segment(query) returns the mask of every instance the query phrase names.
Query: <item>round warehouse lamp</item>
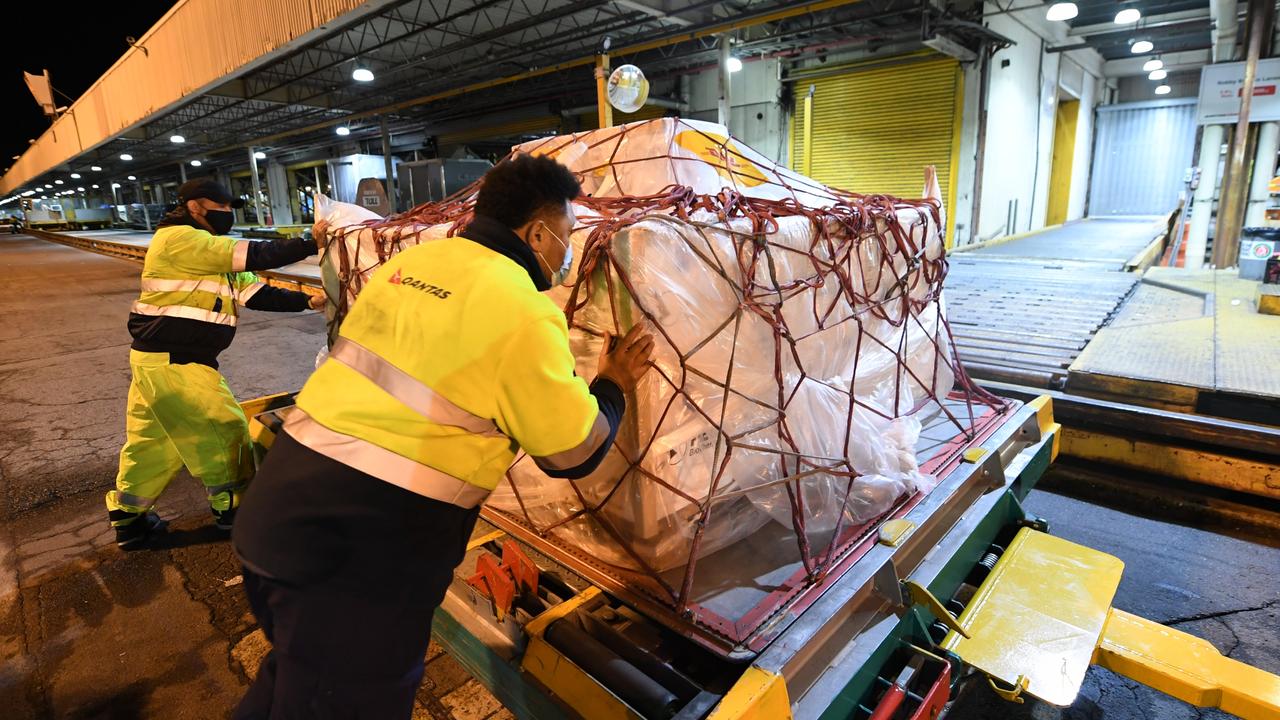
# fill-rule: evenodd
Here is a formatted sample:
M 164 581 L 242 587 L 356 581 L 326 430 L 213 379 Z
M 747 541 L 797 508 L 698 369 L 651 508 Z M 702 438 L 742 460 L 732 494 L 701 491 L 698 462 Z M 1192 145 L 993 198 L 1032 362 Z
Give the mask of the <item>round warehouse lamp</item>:
M 133 156 L 127 153 L 123 153 L 118 157 L 123 161 L 129 161 L 133 160 Z
M 94 189 L 99 189 L 100 186 L 97 184 L 93 184 L 90 186 Z
M 184 143 L 185 139 L 183 136 L 176 134 L 170 136 L 169 140 L 173 143 Z
M 743 63 L 739 58 L 730 56 L 726 63 L 728 72 L 733 73 L 740 71 L 743 67 Z
M 1158 81 L 1159 80 L 1164 80 L 1168 74 L 1166 70 L 1162 69 L 1156 69 L 1151 72 L 1148 76 L 1150 80 Z
M 626 64 L 615 69 L 609 76 L 607 86 L 607 97 L 610 105 L 621 112 L 632 113 L 643 107 L 648 98 L 649 90 L 649 83 L 643 72 L 636 65 Z
M 253 157 L 258 160 L 265 160 L 267 156 L 264 152 L 260 151 L 255 151 Z
M 1114 24 L 1131 24 L 1137 22 L 1141 17 L 1141 12 L 1135 8 L 1128 8 L 1120 10 L 1115 16 Z
M 363 67 L 356 67 L 352 73 L 352 79 L 359 82 L 370 82 L 374 80 L 374 74 L 370 69 Z
M 84 192 L 86 188 L 82 187 L 77 187 L 77 191 L 80 192 Z
M 81 175 L 78 173 L 70 173 L 70 177 L 73 179 L 80 179 Z
M 346 136 L 350 134 L 350 129 L 345 126 L 338 126 L 335 130 L 336 134 L 342 136 Z
M 1078 8 L 1074 2 L 1056 2 L 1051 5 L 1046 14 L 1046 20 L 1051 21 L 1065 21 L 1075 18 L 1078 14 Z
M 133 181 L 137 180 L 136 176 L 132 175 L 127 175 L 127 180 Z
M 202 161 L 197 159 L 198 160 L 194 160 L 190 161 L 190 164 L 194 167 L 199 167 L 202 165 Z
M 1157 58 L 1153 58 L 1145 62 L 1142 68 L 1144 72 L 1151 72 L 1163 68 L 1163 63 L 1161 59 Z
M 1171 88 L 1168 84 L 1163 84 L 1156 87 L 1154 91 L 1156 95 L 1163 95 L 1171 93 Z
M 58 179 L 54 181 L 54 184 L 59 185 L 65 184 L 64 183 L 64 181 L 60 179 Z
M 95 172 L 99 172 L 103 169 L 99 166 L 93 165 L 95 166 L 91 166 L 91 171 Z
M 1147 40 L 1140 40 L 1133 43 L 1130 49 L 1132 54 L 1140 54 L 1149 52 L 1154 49 L 1153 43 Z

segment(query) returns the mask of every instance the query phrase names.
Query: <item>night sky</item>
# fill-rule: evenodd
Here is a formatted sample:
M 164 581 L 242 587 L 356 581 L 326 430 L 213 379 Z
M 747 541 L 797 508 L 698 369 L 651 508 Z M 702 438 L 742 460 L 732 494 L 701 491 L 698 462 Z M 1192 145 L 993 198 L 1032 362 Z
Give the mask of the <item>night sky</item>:
M 0 140 L 3 145 L 0 169 L 7 169 L 12 163 L 12 156 L 22 154 L 29 145 L 28 139 L 38 138 L 50 125 L 23 81 L 23 71 L 38 74 L 48 68 L 54 89 L 71 98 L 78 98 L 128 49 L 125 36 L 141 37 L 175 3 L 138 1 L 99 6 L 68 4 L 50 6 L 39 2 L 10 3 L 5 10 L 5 59 L 0 61 L 0 96 L 5 98 Z M 70 101 L 54 92 L 57 106 L 70 105 Z

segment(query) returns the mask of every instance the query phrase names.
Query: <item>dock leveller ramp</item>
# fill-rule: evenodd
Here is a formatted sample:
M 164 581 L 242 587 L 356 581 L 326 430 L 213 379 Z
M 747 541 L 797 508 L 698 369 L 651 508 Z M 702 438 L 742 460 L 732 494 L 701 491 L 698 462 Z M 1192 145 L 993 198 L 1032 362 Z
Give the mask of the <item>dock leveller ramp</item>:
M 1022 528 L 957 620 L 967 637 L 954 630 L 945 637 L 942 648 L 987 675 L 994 690 L 1008 701 L 1022 702 L 1024 693 L 1058 706 L 1070 705 L 1077 695 L 1089 664 L 1095 664 L 1199 707 L 1214 707 L 1248 720 L 1280 719 L 1280 677 L 1225 657 L 1207 641 L 1111 607 L 1123 570 L 1123 562 L 1113 556 L 1028 528 Z

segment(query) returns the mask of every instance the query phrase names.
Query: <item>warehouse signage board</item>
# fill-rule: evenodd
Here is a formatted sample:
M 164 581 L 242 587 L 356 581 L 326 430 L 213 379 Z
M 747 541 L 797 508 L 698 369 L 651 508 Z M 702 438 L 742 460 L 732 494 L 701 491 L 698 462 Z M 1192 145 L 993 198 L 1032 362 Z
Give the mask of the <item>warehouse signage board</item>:
M 1245 62 L 1210 64 L 1202 69 L 1199 97 L 1198 123 L 1203 124 L 1237 123 L 1242 88 Z M 1280 121 L 1280 58 L 1267 58 L 1258 61 L 1249 114 L 1249 122 Z

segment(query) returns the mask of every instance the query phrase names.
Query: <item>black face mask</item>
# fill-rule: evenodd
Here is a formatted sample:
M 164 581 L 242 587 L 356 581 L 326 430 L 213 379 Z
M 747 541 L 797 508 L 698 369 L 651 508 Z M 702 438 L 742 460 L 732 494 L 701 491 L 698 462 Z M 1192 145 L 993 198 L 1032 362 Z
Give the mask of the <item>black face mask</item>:
M 212 229 L 215 235 L 225 235 L 230 232 L 234 224 L 235 217 L 233 212 L 221 210 L 207 210 L 204 219 Z

